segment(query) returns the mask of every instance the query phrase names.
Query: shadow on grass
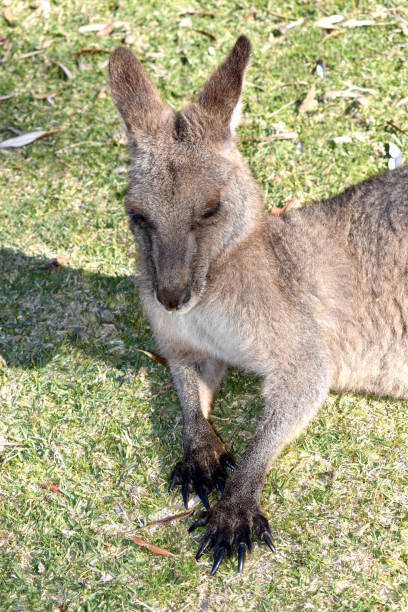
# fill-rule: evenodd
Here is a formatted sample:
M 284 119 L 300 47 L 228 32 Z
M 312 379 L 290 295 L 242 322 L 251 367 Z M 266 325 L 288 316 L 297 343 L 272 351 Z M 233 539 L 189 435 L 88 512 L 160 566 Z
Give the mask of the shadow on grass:
M 18 251 L 2 248 L 0 252 L 0 353 L 8 366 L 19 366 L 27 368 L 44 366 L 58 351 L 62 344 L 69 343 L 92 355 L 119 366 L 138 358 L 134 348 L 151 348 L 152 340 L 144 317 L 141 310 L 135 285 L 131 276 L 113 276 L 61 266 L 47 267 L 47 260 L 26 255 Z
M 103 360 L 109 365 L 124 371 L 131 375 L 142 366 L 150 365 L 148 380 L 154 410 L 151 417 L 153 435 L 159 437 L 164 448 L 175 441 L 176 430 L 181 429 L 181 410 L 168 373 L 162 366 L 154 364 L 145 356 L 139 353 L 138 349 L 155 350 L 148 323 L 142 312 L 133 278 L 129 276 L 114 276 L 61 266 L 45 268 L 46 260 L 3 247 L 0 251 L 0 354 L 8 366 L 26 369 L 40 369 L 61 352 L 76 349 L 91 357 Z M 248 442 L 260 412 L 262 403 L 257 382 L 253 377 L 232 372 L 227 377 L 218 396 L 214 425 L 224 440 L 234 447 L 236 438 L 240 439 L 244 422 Z M 236 407 L 232 417 L 231 410 L 233 403 Z M 252 413 L 248 422 L 249 405 Z M 174 435 L 168 438 L 169 431 Z

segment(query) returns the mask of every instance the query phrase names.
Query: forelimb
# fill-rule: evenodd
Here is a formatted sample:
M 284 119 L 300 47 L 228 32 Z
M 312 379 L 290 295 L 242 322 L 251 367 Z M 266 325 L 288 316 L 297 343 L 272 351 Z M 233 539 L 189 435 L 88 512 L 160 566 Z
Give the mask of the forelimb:
M 284 364 L 279 372 L 274 363 L 265 379 L 263 389 L 265 401 L 265 409 L 250 445 L 232 475 L 228 478 L 222 499 L 209 512 L 203 513 L 191 528 L 208 525 L 197 555 L 198 559 L 210 545 L 214 547 L 214 560 L 211 574 L 215 573 L 224 556 L 238 551 L 238 569 L 242 570 L 246 549 L 251 550 L 253 533 L 274 549 L 268 523 L 260 508 L 260 497 L 269 465 L 277 456 L 285 445 L 298 435 L 316 413 L 326 397 L 330 386 L 330 366 L 324 352 L 316 349 L 301 359 L 291 370 Z
M 187 508 L 189 492 L 195 491 L 200 497 L 205 507 L 209 510 L 208 493 L 217 486 L 222 492 L 227 476 L 227 466 L 232 466 L 234 462 L 230 454 L 226 452 L 225 447 L 210 425 L 207 420 L 214 394 L 221 381 L 225 371 L 225 365 L 218 361 L 206 359 L 187 365 L 183 362 L 175 360 L 169 360 L 169 365 L 182 407 L 183 415 L 183 458 L 175 467 L 172 474 L 170 484 L 170 492 L 177 485 L 181 485 L 184 503 Z

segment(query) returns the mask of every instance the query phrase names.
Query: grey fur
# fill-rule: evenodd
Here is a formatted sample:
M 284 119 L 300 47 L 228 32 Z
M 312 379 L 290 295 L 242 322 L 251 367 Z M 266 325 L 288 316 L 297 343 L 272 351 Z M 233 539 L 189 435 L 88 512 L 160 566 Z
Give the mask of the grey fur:
M 264 212 L 258 188 L 235 145 L 230 124 L 233 108 L 238 102 L 250 50 L 249 41 L 241 36 L 227 60 L 206 84 L 198 102 L 177 113 L 161 104 L 140 65 L 123 50 L 116 50 L 110 62 L 112 93 L 128 127 L 132 154 L 131 177 L 127 208 L 140 253 L 140 295 L 161 351 L 168 360 L 183 409 L 184 458 L 175 471 L 175 482 L 196 490 L 202 485 L 208 493 L 218 478 L 225 479 L 225 449 L 206 420 L 212 397 L 228 364 L 255 373 L 263 379 L 265 410 L 250 446 L 226 484 L 224 496 L 207 515 L 204 542 L 211 541 L 218 552 L 224 547 L 230 553 L 244 541 L 249 548 L 251 529 L 262 538 L 269 532 L 267 522 L 259 508 L 259 499 L 268 466 L 286 444 L 300 433 L 322 405 L 330 389 L 357 391 L 408 399 L 408 167 L 372 178 L 327 201 L 274 217 Z

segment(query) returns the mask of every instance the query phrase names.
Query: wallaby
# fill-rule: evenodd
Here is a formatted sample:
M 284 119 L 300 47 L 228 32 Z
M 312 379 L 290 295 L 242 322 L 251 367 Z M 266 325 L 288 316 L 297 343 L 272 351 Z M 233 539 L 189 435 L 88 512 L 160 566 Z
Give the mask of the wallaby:
M 206 508 L 190 528 L 207 527 L 196 559 L 210 546 L 214 546 L 213 575 L 224 557 L 237 551 L 239 572 L 255 535 L 274 550 L 268 522 L 260 508 L 260 495 L 269 464 L 289 441 L 300 433 L 322 405 L 330 389 L 362 392 L 408 399 L 408 167 L 404 167 L 364 181 L 329 200 L 273 217 L 264 210 L 257 185 L 236 147 L 234 135 L 244 77 L 251 51 L 249 39 L 241 35 L 230 53 L 202 89 L 197 101 L 178 113 L 163 103 L 138 60 L 125 48 L 117 48 L 109 60 L 112 96 L 126 124 L 131 152 L 130 184 L 126 208 L 140 252 L 140 296 L 162 354 L 167 358 L 183 410 L 183 459 L 174 467 L 169 490 L 180 484 L 186 505 L 189 493 L 196 491 Z M 235 466 L 232 458 L 207 421 L 214 392 L 220 384 L 227 365 L 253 372 L 263 379 L 264 412 L 247 451 L 227 478 L 227 467 Z M 222 498 L 210 509 L 207 495 L 218 486 Z

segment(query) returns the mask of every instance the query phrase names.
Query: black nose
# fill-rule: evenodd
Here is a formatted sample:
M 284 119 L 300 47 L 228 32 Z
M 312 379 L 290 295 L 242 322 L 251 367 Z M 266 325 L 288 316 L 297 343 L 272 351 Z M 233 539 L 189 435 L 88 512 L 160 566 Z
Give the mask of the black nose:
M 163 305 L 167 310 L 175 310 L 179 308 L 190 300 L 191 296 L 191 290 L 189 286 L 188 286 L 181 289 L 177 288 L 173 289 L 165 288 L 157 288 L 157 298 Z

